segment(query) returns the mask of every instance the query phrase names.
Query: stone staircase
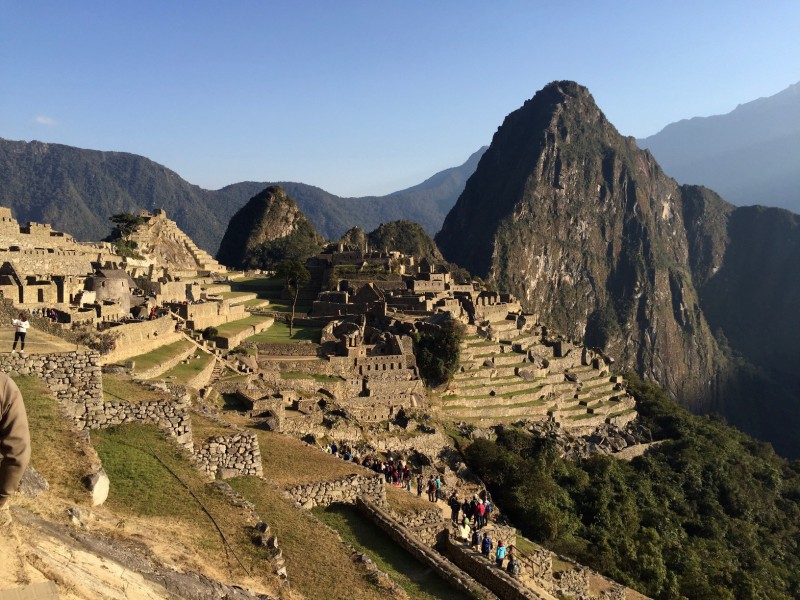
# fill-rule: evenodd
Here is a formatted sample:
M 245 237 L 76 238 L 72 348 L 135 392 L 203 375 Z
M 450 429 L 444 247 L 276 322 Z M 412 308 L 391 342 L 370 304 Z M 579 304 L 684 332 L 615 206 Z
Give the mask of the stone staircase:
M 553 357 L 553 349 L 535 336 L 523 335 L 511 340 L 491 341 L 475 333 L 466 337 L 461 346 L 461 370 L 457 373 L 437 407 L 441 415 L 448 419 L 494 424 L 522 420 L 545 420 L 553 418 L 571 431 L 590 430 L 606 421 L 622 425 L 636 417 L 635 402 L 625 391 L 623 378 L 584 363 L 580 349 L 573 349 L 564 356 Z M 547 361 L 547 366 L 530 361 L 529 353 Z

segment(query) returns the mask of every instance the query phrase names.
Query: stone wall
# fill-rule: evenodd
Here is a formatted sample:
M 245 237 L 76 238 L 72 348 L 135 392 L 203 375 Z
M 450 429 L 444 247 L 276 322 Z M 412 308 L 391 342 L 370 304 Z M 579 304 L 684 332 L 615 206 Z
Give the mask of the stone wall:
M 262 332 L 269 328 L 274 322 L 274 318 L 265 318 L 263 321 L 255 325 L 248 326 L 247 328 L 237 333 L 232 334 L 218 335 L 214 340 L 218 347 L 224 349 L 232 349 L 239 345 L 244 340 L 249 337 Z
M 193 355 L 196 349 L 196 345 L 187 343 L 186 348 L 176 355 L 159 364 L 145 370 L 137 370 L 134 364 L 132 368 L 136 373 L 137 378 L 144 379 L 151 379 L 163 373 L 176 366 L 184 360 Z
M 388 513 L 375 504 L 360 498 L 355 503 L 361 512 L 389 535 L 394 541 L 427 567 L 431 568 L 443 579 L 454 588 L 460 592 L 472 598 L 484 599 L 493 597 L 492 593 L 470 577 L 455 565 L 424 543 L 417 539 L 415 535 L 396 520 Z
M 316 506 L 328 506 L 335 503 L 355 503 L 358 496 L 363 496 L 382 505 L 385 503 L 384 477 L 380 475 L 363 475 L 353 474 L 337 480 L 318 482 L 297 486 L 287 491 L 291 497 L 305 508 L 310 509 Z
M 61 353 L 27 355 L 23 357 L 17 354 L 0 354 L 0 370 L 12 376 L 17 375 L 40 377 L 61 403 L 83 404 L 101 402 L 103 398 L 101 369 L 99 365 L 100 355 L 95 351 L 76 351 Z
M 190 415 L 190 401 L 186 398 L 179 399 L 143 401 L 136 403 L 121 401 L 92 403 L 75 406 L 76 412 L 71 414 L 75 424 L 80 429 L 100 429 L 126 423 L 134 423 L 153 424 L 158 426 L 176 439 L 177 443 L 191 450 L 192 446 L 192 431 Z
M 318 356 L 320 349 L 320 345 L 312 342 L 302 342 L 301 343 L 271 344 L 261 343 L 256 344 L 259 354 L 266 355 L 285 356 L 289 357 L 300 356 Z
M 520 581 L 495 565 L 494 557 L 490 560 L 458 542 L 453 540 L 448 535 L 446 545 L 446 553 L 449 559 L 476 580 L 488 588 L 498 597 L 502 600 L 541 600 L 552 597 L 543 589 L 541 594 L 526 586 Z
M 124 324 L 106 330 L 117 335 L 116 343 L 114 351 L 102 356 L 101 361 L 104 364 L 119 362 L 131 357 L 148 352 L 181 339 L 181 335 L 175 331 L 175 321 L 168 315 L 156 319 Z
M 405 527 L 422 542 L 431 547 L 435 546 L 439 540 L 440 535 L 448 528 L 450 521 L 443 518 L 442 511 L 435 507 L 435 509 L 415 511 L 409 513 L 401 514 L 391 511 L 389 512 L 396 520 L 400 524 Z
M 194 447 L 194 458 L 201 470 L 217 475 L 224 479 L 241 475 L 263 476 L 260 449 L 257 438 L 254 434 L 247 432 L 240 432 L 233 435 L 225 436 L 215 436 L 207 440 L 201 445 Z

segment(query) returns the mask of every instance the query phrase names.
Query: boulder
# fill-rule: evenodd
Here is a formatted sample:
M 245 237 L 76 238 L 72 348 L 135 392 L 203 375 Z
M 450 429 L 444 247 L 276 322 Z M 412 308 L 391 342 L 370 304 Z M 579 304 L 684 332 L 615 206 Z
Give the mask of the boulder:
M 43 492 L 49 489 L 49 485 L 46 479 L 31 466 L 28 466 L 24 474 L 20 483 L 19 492 L 26 497 L 33 499 Z
M 92 497 L 92 506 L 102 505 L 106 500 L 108 496 L 110 488 L 110 481 L 104 469 L 100 468 L 99 470 L 84 478 L 84 484 L 89 491 Z

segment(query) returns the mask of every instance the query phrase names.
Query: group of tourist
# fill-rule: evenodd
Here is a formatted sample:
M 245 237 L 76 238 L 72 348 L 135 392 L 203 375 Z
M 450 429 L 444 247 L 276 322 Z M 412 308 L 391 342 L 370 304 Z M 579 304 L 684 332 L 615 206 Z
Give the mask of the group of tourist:
M 520 565 L 514 553 L 513 546 L 507 547 L 502 540 L 498 542 L 496 549 L 490 532 L 484 530 L 493 511 L 493 506 L 488 498 L 484 500 L 475 494 L 471 500 L 460 501 L 455 490 L 448 500 L 451 511 L 452 522 L 458 531 L 458 535 L 464 544 L 470 546 L 488 559 L 494 558 L 498 568 L 506 570 L 510 574 L 516 576 L 520 571 Z M 460 523 L 459 515 L 462 515 Z

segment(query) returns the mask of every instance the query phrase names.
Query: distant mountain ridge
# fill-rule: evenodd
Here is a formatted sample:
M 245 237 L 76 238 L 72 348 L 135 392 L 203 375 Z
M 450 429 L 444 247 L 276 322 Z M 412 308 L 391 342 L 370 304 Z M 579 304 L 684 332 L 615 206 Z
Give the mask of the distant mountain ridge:
M 215 190 L 206 190 L 184 180 L 175 172 L 142 156 L 128 153 L 89 150 L 58 144 L 4 140 L 0 137 L 0 204 L 11 207 L 18 221 L 47 222 L 81 240 L 98 240 L 106 236 L 111 228 L 107 217 L 117 213 L 162 208 L 201 248 L 215 254 L 230 219 L 248 200 L 273 184 L 281 185 L 324 237 L 335 240 L 356 224 L 369 231 L 383 223 L 404 219 L 419 222 L 431 235 L 438 231 L 447 212 L 455 202 L 486 148 L 479 149 L 461 165 L 439 172 L 420 184 L 385 196 L 354 198 L 342 198 L 310 185 L 293 182 L 240 182 Z
M 700 184 L 712 188 L 729 201 L 737 205 L 757 204 L 784 208 L 800 213 L 800 83 L 795 83 L 777 94 L 740 105 L 728 114 L 688 119 L 668 125 L 657 134 L 638 140 L 639 145 L 650 150 L 667 174 L 686 184 Z

